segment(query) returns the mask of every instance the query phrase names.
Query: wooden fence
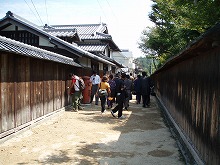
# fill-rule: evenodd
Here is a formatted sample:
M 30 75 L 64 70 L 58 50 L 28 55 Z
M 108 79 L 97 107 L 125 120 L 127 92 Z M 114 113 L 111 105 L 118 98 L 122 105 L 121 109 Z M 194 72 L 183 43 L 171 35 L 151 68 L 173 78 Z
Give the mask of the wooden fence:
M 1 51 L 0 58 L 1 69 L 0 76 L 0 91 L 1 95 L 0 102 L 0 138 L 2 138 L 25 127 L 31 123 L 31 121 L 36 120 L 46 115 L 64 107 L 68 104 L 68 96 L 66 90 L 65 91 L 67 83 L 69 83 L 68 78 L 69 73 L 76 69 L 76 68 L 72 66 L 59 63 L 22 56 L 10 53 L 2 53 Z
M 177 60 L 173 60 L 152 75 L 155 85 L 155 91 L 158 97 L 166 108 L 168 112 L 180 129 L 195 151 L 204 163 L 208 165 L 220 165 L 220 153 L 219 155 L 220 147 L 220 47 L 215 47 L 208 51 L 200 52 L 196 54 L 187 56 L 186 53 L 184 57 Z

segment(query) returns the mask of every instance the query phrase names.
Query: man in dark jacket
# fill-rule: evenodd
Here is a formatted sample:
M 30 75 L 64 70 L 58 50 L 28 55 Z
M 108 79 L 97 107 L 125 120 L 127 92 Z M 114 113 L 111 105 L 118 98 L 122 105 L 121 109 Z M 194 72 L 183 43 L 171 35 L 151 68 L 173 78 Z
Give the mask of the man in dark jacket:
M 150 83 L 151 85 L 150 81 L 150 77 L 148 77 L 146 72 L 142 72 L 141 85 L 141 92 L 143 103 L 143 107 L 149 107 L 150 105 L 150 90 L 151 92 L 150 85 L 151 87 Z
M 124 105 L 126 110 L 128 110 L 129 104 L 129 100 L 132 100 L 132 96 L 131 92 L 133 89 L 133 84 L 132 80 L 131 80 L 129 75 L 126 75 L 126 79 L 125 77 L 124 82 L 126 89 L 128 95 L 126 99 L 125 97 Z
M 115 87 L 116 93 L 115 91 L 116 95 L 116 101 L 117 105 L 111 112 L 111 113 L 114 118 L 115 116 L 116 118 L 115 113 L 118 112 L 118 117 L 119 119 L 123 119 L 126 118 L 122 115 L 123 105 L 125 98 L 125 90 L 124 79 L 126 75 L 123 73 L 122 72 L 121 79 L 120 79 L 117 77 L 114 79 L 116 84 L 116 89 Z
M 136 103 L 139 104 L 140 104 L 141 100 L 141 75 L 138 75 L 136 79 L 135 79 L 133 83 L 134 85 L 134 90 L 136 94 Z

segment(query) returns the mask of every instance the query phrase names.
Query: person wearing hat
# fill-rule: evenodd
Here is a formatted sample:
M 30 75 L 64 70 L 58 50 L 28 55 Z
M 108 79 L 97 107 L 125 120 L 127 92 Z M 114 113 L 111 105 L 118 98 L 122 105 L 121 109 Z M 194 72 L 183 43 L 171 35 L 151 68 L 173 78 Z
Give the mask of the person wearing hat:
M 103 113 L 107 110 L 105 108 L 107 97 L 107 96 L 111 96 L 110 95 L 111 90 L 110 92 L 110 86 L 108 82 L 108 78 L 105 76 L 103 76 L 101 83 L 99 85 L 98 89 L 96 93 L 96 96 L 100 96 L 99 97 L 101 101 L 101 113 Z

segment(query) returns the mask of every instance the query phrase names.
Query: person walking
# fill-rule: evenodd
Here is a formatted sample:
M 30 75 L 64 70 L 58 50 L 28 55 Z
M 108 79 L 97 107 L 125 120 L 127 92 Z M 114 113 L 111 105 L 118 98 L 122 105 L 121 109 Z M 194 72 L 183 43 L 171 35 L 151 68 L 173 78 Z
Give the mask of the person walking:
M 126 79 L 125 77 L 124 82 L 126 89 L 127 94 L 128 94 L 124 101 L 124 105 L 126 110 L 128 110 L 129 104 L 129 100 L 133 99 L 132 98 L 132 96 L 131 92 L 133 88 L 133 84 L 132 80 L 131 80 L 129 75 L 126 75 Z
M 99 85 L 98 89 L 96 93 L 96 96 L 100 96 L 99 97 L 101 101 L 101 113 L 103 114 L 106 110 L 105 108 L 107 96 L 110 96 L 111 91 L 110 90 L 110 86 L 108 82 L 107 83 L 108 79 L 106 76 L 103 76 L 101 83 Z
M 136 104 L 140 104 L 141 100 L 141 75 L 137 75 L 137 78 L 134 80 L 133 85 L 134 83 L 133 87 L 134 85 L 134 89 L 136 96 Z
M 150 78 L 148 77 L 146 72 L 142 72 L 141 85 L 141 92 L 143 103 L 143 107 L 145 108 L 150 106 L 150 90 L 151 92 L 150 85 Z
M 96 95 L 96 93 L 98 89 L 98 85 L 99 85 L 101 81 L 100 77 L 95 70 L 94 72 L 93 70 L 93 74 L 90 78 L 90 82 L 92 82 L 91 94 L 90 103 L 94 102 L 93 101 L 94 95 L 95 97 L 95 105 L 98 105 L 99 96 Z
M 122 72 L 121 79 L 118 78 L 118 76 L 114 79 L 116 83 L 116 102 L 117 104 L 111 112 L 112 116 L 115 117 L 116 117 L 115 113 L 118 112 L 118 119 L 122 119 L 126 118 L 122 115 L 123 108 L 123 104 L 126 96 L 125 91 L 126 93 L 125 89 L 124 80 L 126 75 L 123 73 Z
M 114 80 L 113 81 L 113 76 L 111 73 L 109 76 L 109 81 L 108 82 L 110 86 L 111 93 L 110 97 L 108 97 L 107 101 L 108 109 L 112 108 L 113 104 L 115 101 L 115 90 L 116 84 Z
M 69 76 L 71 79 L 71 83 L 70 87 L 66 87 L 69 88 L 70 88 L 70 93 L 72 96 L 72 102 L 73 108 L 72 110 L 77 112 L 78 110 L 82 110 L 83 108 L 81 106 L 80 101 L 82 96 L 82 92 L 80 90 L 79 78 L 80 79 L 78 76 L 71 73 L 70 72 Z
M 131 72 L 130 74 L 130 81 L 131 79 L 133 83 L 134 80 L 134 78 Z

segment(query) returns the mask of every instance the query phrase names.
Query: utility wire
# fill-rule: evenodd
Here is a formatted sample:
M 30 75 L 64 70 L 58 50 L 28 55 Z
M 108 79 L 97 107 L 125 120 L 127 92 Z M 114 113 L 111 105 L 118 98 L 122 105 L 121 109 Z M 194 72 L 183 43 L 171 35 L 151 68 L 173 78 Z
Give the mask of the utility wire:
M 116 20 L 118 21 L 118 20 L 110 4 L 108 1 L 108 0 L 105 1 L 108 3 L 108 4 Z
M 26 1 L 27 0 L 24 0 L 27 5 L 31 11 L 33 13 L 35 17 L 39 22 L 40 24 L 40 22 L 35 13 L 31 8 Z
M 108 21 L 108 20 L 102 7 L 99 1 L 100 0 L 97 0 L 98 4 L 99 4 L 100 8 L 102 11 L 107 21 Z
M 38 12 L 32 0 L 31 1 L 34 7 L 37 14 L 38 14 L 38 18 L 39 17 L 43 27 L 43 25 L 44 25 Z
M 47 23 L 49 24 L 48 16 L 47 7 L 46 0 L 45 1 L 45 5 L 47 18 Z

